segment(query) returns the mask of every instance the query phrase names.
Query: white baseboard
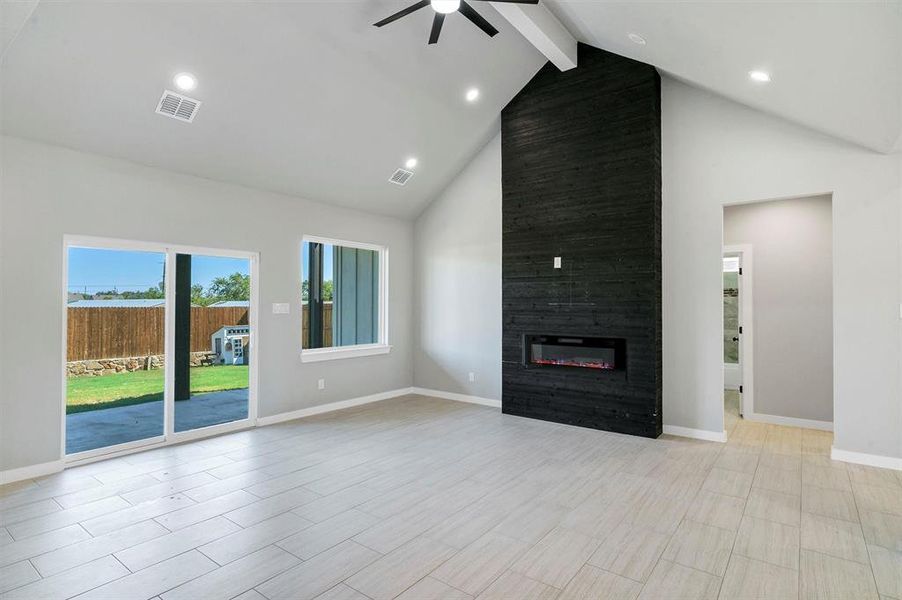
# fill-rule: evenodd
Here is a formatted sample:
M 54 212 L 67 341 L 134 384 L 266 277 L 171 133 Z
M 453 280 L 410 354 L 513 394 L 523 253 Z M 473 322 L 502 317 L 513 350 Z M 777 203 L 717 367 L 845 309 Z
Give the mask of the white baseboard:
M 752 413 L 743 415 L 746 420 L 778 425 L 828 431 L 833 431 L 833 423 L 828 421 L 822 421 L 765 414 L 757 413 Z
M 676 436 L 723 443 L 727 442 L 727 435 L 726 431 L 719 432 L 706 430 L 696 429 L 670 425 L 663 425 L 663 434 Z
M 469 403 L 482 405 L 497 408 L 501 408 L 501 401 L 487 398 L 424 388 L 416 387 L 410 388 L 410 393 Z
M 62 471 L 65 465 L 64 461 L 58 460 L 4 471 L 0 472 L 0 485 L 31 479 L 48 475 Z
M 839 461 L 864 465 L 875 467 L 902 471 L 902 458 L 898 458 L 885 456 L 841 450 L 831 446 L 831 459 Z
M 258 417 L 256 426 L 265 426 L 315 415 L 336 411 L 406 395 L 412 393 L 412 388 L 402 388 L 347 400 L 330 403 L 278 414 L 266 417 Z

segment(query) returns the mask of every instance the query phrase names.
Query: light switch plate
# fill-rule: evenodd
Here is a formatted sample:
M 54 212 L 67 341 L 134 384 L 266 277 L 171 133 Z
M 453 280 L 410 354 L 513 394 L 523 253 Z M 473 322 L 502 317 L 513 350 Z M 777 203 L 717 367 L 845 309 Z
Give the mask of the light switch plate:
M 559 257 L 554 257 L 554 269 L 558 269 L 562 268 L 562 257 L 557 256 Z
M 290 310 L 290 303 L 272 303 L 272 314 L 289 314 Z
M 325 380 L 323 379 L 319 379 L 318 382 L 318 389 L 320 390 L 324 390 L 325 388 Z

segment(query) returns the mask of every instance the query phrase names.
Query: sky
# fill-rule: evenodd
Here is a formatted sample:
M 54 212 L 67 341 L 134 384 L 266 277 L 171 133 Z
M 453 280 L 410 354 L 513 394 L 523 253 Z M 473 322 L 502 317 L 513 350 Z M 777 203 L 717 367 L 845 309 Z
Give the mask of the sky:
M 153 252 L 129 251 L 70 247 L 68 258 L 68 291 L 88 294 L 115 289 L 122 291 L 142 291 L 158 285 L 163 277 L 165 254 Z M 203 256 L 194 256 L 192 260 L 192 284 L 200 283 L 206 289 L 214 278 L 228 275 L 238 272 L 245 275 L 249 274 L 249 260 Z

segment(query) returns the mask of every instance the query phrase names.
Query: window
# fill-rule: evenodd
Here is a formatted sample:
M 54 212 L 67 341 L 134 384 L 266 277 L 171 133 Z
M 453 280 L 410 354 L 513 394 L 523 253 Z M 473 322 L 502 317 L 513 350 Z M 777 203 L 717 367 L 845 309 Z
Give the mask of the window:
M 305 237 L 301 247 L 302 278 L 302 360 L 306 362 L 384 353 L 389 351 L 386 338 L 386 299 L 387 249 L 380 246 L 310 237 Z

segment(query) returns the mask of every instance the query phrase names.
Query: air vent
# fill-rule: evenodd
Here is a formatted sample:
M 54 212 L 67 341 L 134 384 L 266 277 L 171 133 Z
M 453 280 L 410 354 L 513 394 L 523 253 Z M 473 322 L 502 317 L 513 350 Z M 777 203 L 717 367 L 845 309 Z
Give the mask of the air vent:
M 165 116 L 189 123 L 192 122 L 202 102 L 168 90 L 166 90 L 161 97 L 157 108 L 155 112 Z
M 414 173 L 411 171 L 398 168 L 393 174 L 388 181 L 391 183 L 402 186 L 406 184 L 413 175 Z

